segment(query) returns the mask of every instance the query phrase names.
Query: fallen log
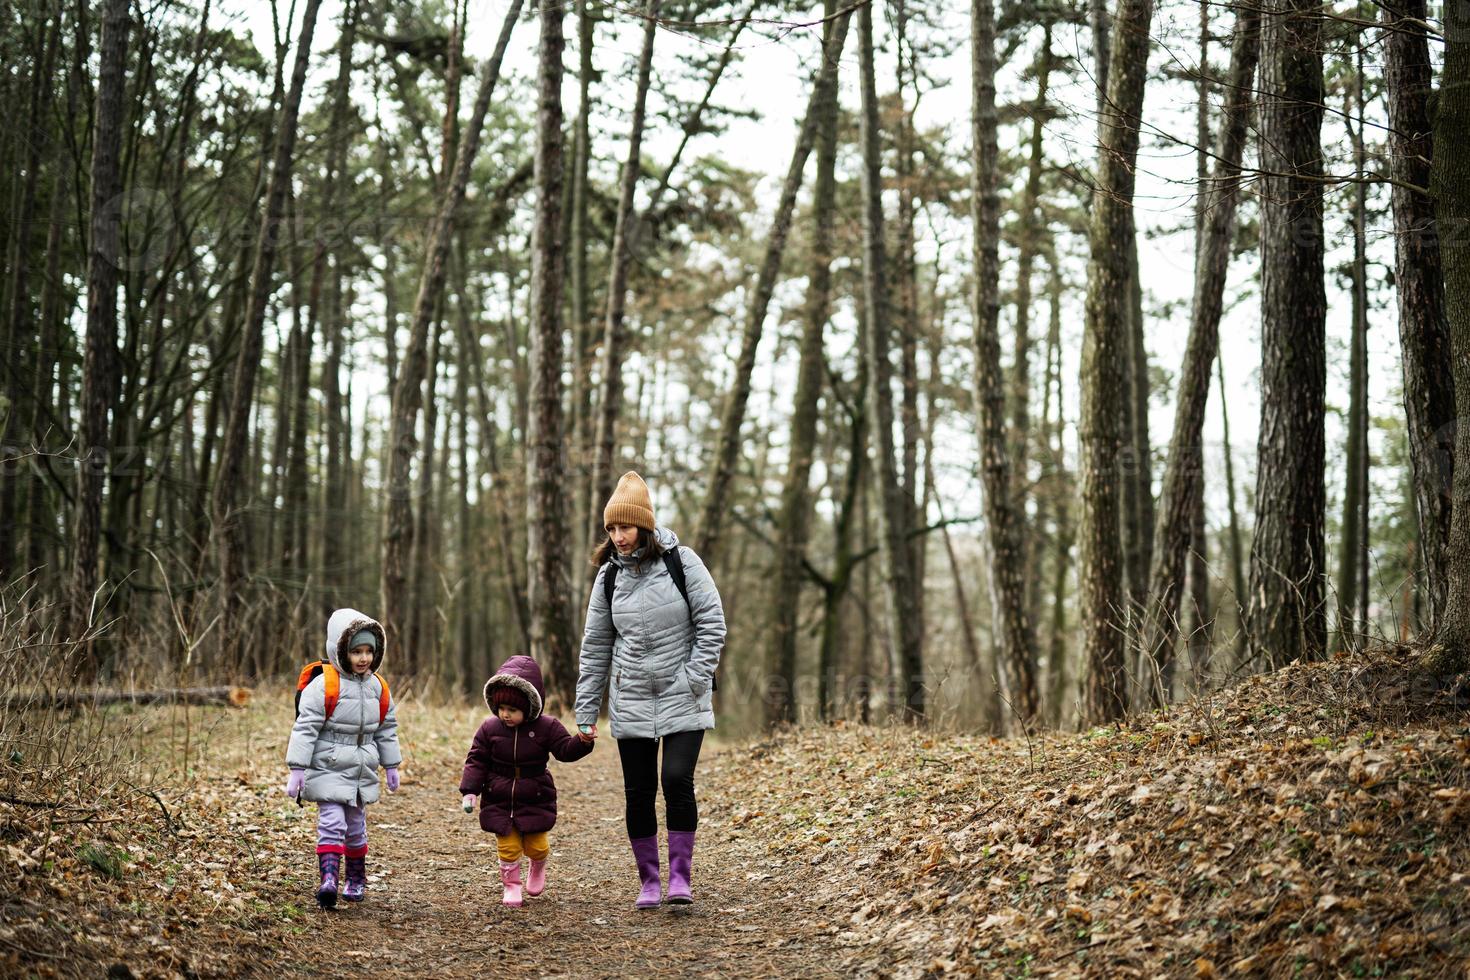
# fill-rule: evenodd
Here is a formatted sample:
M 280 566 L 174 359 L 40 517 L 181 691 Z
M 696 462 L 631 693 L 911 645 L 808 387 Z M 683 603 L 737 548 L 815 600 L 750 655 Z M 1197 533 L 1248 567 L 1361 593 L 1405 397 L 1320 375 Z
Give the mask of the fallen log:
M 180 704 L 209 706 L 245 707 L 252 695 L 251 689 L 237 686 L 216 686 L 160 689 L 143 691 L 87 690 L 50 693 L 40 692 L 7 694 L 0 702 L 6 710 L 35 710 L 80 707 L 98 707 L 116 704 L 150 705 L 159 704 Z

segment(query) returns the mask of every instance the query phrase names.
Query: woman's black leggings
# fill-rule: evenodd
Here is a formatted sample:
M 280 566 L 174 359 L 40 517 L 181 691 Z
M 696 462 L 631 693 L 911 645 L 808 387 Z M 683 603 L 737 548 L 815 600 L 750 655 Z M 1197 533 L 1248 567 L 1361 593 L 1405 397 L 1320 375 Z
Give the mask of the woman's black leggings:
M 623 738 L 617 740 L 621 760 L 626 800 L 625 818 L 629 838 L 636 840 L 656 835 L 658 830 L 655 806 L 657 792 L 661 782 L 665 801 L 667 830 L 676 831 L 696 831 L 698 818 L 694 789 L 694 774 L 704 734 L 702 729 L 671 734 L 661 738 Z M 663 744 L 662 778 L 660 779 L 658 757 L 660 740 Z

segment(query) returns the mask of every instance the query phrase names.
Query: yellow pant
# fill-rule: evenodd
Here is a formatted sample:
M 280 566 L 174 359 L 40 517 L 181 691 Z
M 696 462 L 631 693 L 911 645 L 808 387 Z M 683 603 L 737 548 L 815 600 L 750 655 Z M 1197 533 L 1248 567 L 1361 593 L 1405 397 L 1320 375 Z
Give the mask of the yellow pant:
M 549 855 L 549 835 L 546 831 L 525 834 L 513 829 L 509 835 L 496 835 L 500 861 L 517 862 L 523 855 L 534 861 L 546 860 Z

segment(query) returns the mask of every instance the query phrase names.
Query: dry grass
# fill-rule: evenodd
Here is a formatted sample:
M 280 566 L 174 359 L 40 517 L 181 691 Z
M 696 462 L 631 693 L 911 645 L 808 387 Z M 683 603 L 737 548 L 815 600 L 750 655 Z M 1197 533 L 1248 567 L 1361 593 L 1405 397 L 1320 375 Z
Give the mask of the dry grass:
M 1079 734 L 1000 739 L 888 728 L 803 728 L 757 741 L 714 744 L 700 772 L 704 840 L 746 874 L 739 906 L 757 909 L 767 888 L 801 897 L 803 940 L 833 948 L 832 967 L 848 974 L 918 976 L 956 974 L 1084 976 L 1233 975 L 1459 976 L 1470 954 L 1470 750 L 1460 678 L 1423 679 L 1414 651 L 1395 649 L 1292 667 L 1121 725 Z M 245 708 L 129 707 L 54 709 L 46 702 L 0 714 L 0 973 L 95 977 L 117 963 L 139 975 L 196 976 L 293 967 L 281 957 L 321 925 L 309 907 L 311 812 L 280 793 L 292 692 L 283 685 L 259 692 Z M 431 801 L 446 783 L 484 707 L 429 702 L 397 683 L 406 783 Z M 0 648 L 0 676 L 11 689 L 45 690 L 47 677 L 22 643 Z
M 309 893 L 300 843 L 315 812 L 298 807 L 283 795 L 284 748 L 292 714 L 292 691 L 281 683 L 234 707 L 88 705 L 62 707 L 55 696 L 76 686 L 58 667 L 77 651 L 48 631 L 28 632 L 19 621 L 21 605 L 0 600 L 0 854 L 0 974 L 95 977 L 115 968 L 119 975 L 230 976 L 256 971 L 278 954 L 275 941 L 309 928 L 301 897 Z M 406 751 L 413 760 L 417 741 L 470 731 L 480 716 L 465 706 L 426 706 L 407 683 L 398 695 Z M 150 687 L 139 676 L 118 686 Z M 167 686 L 182 674 L 154 674 Z M 405 783 L 415 779 L 411 760 L 403 772 Z

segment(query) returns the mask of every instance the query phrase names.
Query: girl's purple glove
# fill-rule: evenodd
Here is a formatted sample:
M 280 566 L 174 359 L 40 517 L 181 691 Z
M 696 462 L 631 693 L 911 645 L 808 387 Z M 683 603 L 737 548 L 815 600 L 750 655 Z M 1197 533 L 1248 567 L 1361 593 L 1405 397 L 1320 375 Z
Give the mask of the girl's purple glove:
M 400 785 L 400 779 L 397 767 L 395 767 L 385 769 L 386 775 L 386 782 L 388 790 L 392 793 L 396 793 Z
M 285 792 L 289 797 L 298 798 L 304 788 L 305 776 L 305 771 L 300 769 L 292 769 L 285 787 Z
M 472 813 L 476 797 L 472 794 L 465 794 L 462 798 L 462 808 L 465 813 Z

